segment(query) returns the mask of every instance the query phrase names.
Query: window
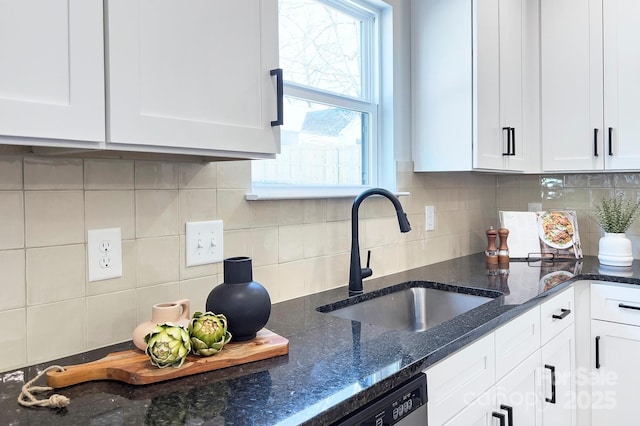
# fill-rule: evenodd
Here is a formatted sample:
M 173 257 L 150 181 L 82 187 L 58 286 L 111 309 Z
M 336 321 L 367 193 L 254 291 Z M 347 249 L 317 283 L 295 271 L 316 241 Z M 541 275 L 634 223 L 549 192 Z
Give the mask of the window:
M 284 124 L 281 129 L 281 153 L 273 160 L 260 160 L 252 162 L 252 177 L 254 189 L 262 187 L 344 187 L 375 186 L 377 182 L 377 150 L 379 127 L 379 45 L 378 41 L 380 12 L 359 2 L 343 0 L 279 0 L 279 13 L 280 65 L 283 69 L 284 85 Z

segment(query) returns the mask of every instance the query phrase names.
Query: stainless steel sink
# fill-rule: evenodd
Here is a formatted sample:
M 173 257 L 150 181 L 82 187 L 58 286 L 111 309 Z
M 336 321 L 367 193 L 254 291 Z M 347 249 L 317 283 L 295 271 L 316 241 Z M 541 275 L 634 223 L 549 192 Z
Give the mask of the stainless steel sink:
M 467 312 L 500 296 L 499 292 L 455 287 L 456 291 L 452 291 L 421 286 L 412 287 L 399 289 L 373 298 L 364 295 L 352 298 L 330 305 L 321 306 L 316 310 L 330 315 L 360 322 L 372 324 L 388 329 L 419 332 L 427 330 Z

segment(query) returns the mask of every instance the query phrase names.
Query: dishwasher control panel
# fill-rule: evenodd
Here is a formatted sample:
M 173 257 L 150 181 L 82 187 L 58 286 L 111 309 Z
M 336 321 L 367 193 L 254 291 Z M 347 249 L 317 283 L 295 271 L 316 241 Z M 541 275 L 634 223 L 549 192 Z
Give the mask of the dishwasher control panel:
M 341 426 L 351 425 L 372 426 L 390 426 L 398 424 L 418 410 L 421 410 L 426 416 L 426 410 L 420 408 L 427 403 L 426 376 L 422 374 L 417 377 L 390 391 L 384 395 L 371 402 L 351 416 L 338 423 Z M 424 423 L 419 424 L 426 424 L 426 417 Z

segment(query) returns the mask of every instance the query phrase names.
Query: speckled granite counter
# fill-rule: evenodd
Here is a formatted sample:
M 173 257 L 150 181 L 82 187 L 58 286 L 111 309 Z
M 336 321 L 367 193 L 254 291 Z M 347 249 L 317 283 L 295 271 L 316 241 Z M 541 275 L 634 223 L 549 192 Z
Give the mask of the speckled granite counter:
M 597 259 L 590 256 L 580 261 L 541 265 L 511 262 L 508 281 L 487 274 L 483 254 L 477 254 L 365 282 L 365 292 L 371 292 L 394 284 L 411 281 L 428 281 L 502 291 L 505 295 L 444 324 L 420 333 L 392 331 L 316 312 L 317 307 L 347 298 L 346 287 L 275 304 L 267 328 L 290 339 L 289 355 L 146 386 L 136 386 L 108 381 L 86 383 L 58 390 L 71 399 L 71 406 L 61 410 L 21 408 L 16 402 L 21 386 L 49 364 L 69 365 L 92 361 L 114 351 L 133 348 L 131 343 L 120 344 L 48 363 L 1 374 L 0 393 L 0 424 L 17 425 L 104 425 L 165 424 L 286 425 L 309 424 L 328 425 L 463 346 L 477 339 L 577 279 L 595 279 L 640 284 L 640 262 L 636 262 L 621 278 L 620 272 L 599 269 Z

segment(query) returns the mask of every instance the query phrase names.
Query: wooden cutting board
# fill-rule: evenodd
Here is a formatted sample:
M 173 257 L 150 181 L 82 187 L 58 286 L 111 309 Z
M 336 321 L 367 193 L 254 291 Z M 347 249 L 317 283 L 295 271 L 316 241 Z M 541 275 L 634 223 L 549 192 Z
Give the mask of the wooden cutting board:
M 140 350 L 130 350 L 112 353 L 101 359 L 92 362 L 65 367 L 65 371 L 47 371 L 47 383 L 50 387 L 59 388 L 95 380 L 116 380 L 135 385 L 144 385 L 237 365 L 287 354 L 289 340 L 266 329 L 262 329 L 257 334 L 256 338 L 245 342 L 230 342 L 218 353 L 209 357 L 201 357 L 189 355 L 181 367 L 173 367 L 159 368 L 151 364 L 148 356 Z

